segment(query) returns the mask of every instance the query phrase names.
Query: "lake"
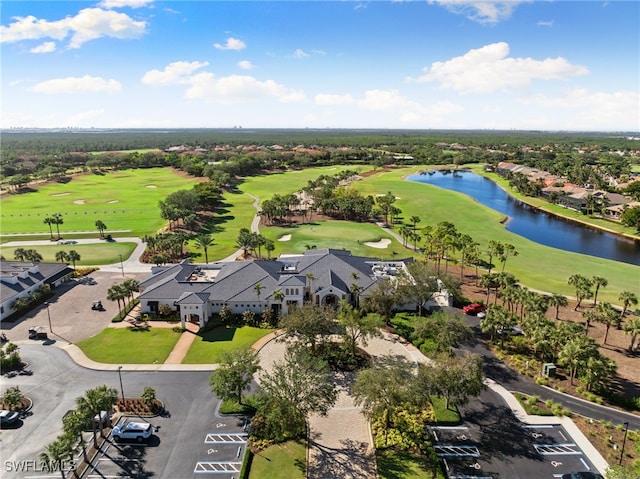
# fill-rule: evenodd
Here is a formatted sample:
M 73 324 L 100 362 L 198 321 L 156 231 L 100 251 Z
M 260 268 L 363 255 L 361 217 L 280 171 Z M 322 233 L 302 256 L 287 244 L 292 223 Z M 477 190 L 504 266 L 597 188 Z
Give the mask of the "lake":
M 538 210 L 515 199 L 490 180 L 474 173 L 464 171 L 456 173 L 435 171 L 425 174 L 409 175 L 408 180 L 432 185 L 466 194 L 484 205 L 509 217 L 505 225 L 507 230 L 541 244 L 564 250 L 636 265 L 640 265 L 640 242 L 584 226 Z

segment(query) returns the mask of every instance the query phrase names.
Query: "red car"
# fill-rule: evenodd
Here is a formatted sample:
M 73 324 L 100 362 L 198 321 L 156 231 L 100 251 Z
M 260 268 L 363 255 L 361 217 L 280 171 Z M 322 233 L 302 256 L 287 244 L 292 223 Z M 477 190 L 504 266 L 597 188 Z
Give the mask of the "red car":
M 463 312 L 467 314 L 476 314 L 482 311 L 486 311 L 487 307 L 484 305 L 477 303 L 473 303 L 463 307 Z

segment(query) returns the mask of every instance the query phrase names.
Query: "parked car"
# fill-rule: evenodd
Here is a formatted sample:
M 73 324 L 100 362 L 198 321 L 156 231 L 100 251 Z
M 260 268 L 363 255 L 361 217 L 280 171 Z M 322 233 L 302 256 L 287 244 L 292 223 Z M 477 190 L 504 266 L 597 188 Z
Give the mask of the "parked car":
M 476 316 L 480 319 L 482 319 L 486 317 L 487 313 L 486 309 L 485 311 L 482 311 L 478 312 Z
M 473 303 L 463 307 L 463 312 L 466 314 L 477 314 L 482 311 L 486 311 L 487 307 L 485 305 L 478 303 Z
M 148 439 L 152 435 L 153 429 L 151 423 L 137 422 L 131 422 L 124 424 L 119 424 L 114 427 L 111 433 L 113 438 L 117 441 L 124 440 L 134 440 L 141 442 Z
M 561 477 L 561 479 L 604 479 L 603 475 L 587 471 L 582 472 L 576 472 L 564 474 Z
M 17 421 L 19 417 L 19 413 L 14 411 L 6 410 L 0 410 L 0 424 L 5 425 L 11 424 Z

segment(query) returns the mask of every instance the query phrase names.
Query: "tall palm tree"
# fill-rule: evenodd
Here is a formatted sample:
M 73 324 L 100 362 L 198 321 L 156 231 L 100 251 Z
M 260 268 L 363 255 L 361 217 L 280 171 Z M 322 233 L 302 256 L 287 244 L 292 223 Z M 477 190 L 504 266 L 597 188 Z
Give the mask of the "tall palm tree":
M 133 293 L 135 292 L 139 292 L 139 283 L 137 280 L 133 279 L 126 279 L 122 284 L 123 291 L 126 296 L 130 298 L 130 301 L 133 301 Z
M 603 340 L 603 344 L 606 344 L 608 337 L 609 331 L 611 326 L 616 324 L 620 321 L 620 317 L 617 311 L 613 307 L 610 303 L 606 302 L 602 302 L 597 305 L 595 310 L 596 314 L 595 320 L 605 325 L 606 328 L 605 333 Z
M 564 348 L 560 351 L 559 358 L 560 363 L 569 369 L 570 375 L 570 382 L 572 386 L 579 367 L 583 359 L 583 351 L 581 345 L 578 341 L 572 340 L 565 344 Z
M 608 280 L 605 278 L 597 276 L 593 275 L 595 276 L 592 276 L 592 283 L 595 288 L 593 306 L 596 306 L 597 302 L 597 298 L 599 290 L 601 287 L 605 288 L 608 284 Z
M 621 314 L 622 319 L 626 313 L 626 312 L 630 305 L 634 305 L 634 306 L 638 304 L 638 299 L 634 293 L 629 291 L 624 291 L 620 293 L 618 298 L 623 304 L 623 308 Z
M 52 226 L 53 223 L 54 225 L 54 221 L 52 217 L 51 217 L 48 216 L 43 219 L 43 223 L 47 224 L 49 226 L 50 232 L 50 239 L 53 239 Z
M 120 303 L 126 297 L 126 293 L 122 285 L 115 285 L 108 289 L 107 294 L 107 299 L 111 301 L 117 301 L 120 315 L 122 313 L 122 309 Z
M 104 237 L 104 233 L 107 228 L 106 224 L 100 220 L 96 220 L 95 225 L 99 232 L 100 238 L 102 238 Z
M 68 260 L 72 261 L 72 263 L 75 270 L 76 267 L 76 261 L 80 261 L 81 257 L 79 253 L 78 252 L 74 250 L 70 250 L 67 254 L 68 258 Z
M 44 451 L 39 456 L 39 460 L 44 464 L 49 464 L 52 468 L 56 467 L 60 471 L 62 479 L 66 479 L 63 465 L 63 461 L 73 459 L 73 453 L 72 438 L 68 435 L 65 434 L 57 437 L 54 441 L 47 445 Z
M 631 341 L 628 349 L 630 353 L 633 352 L 636 339 L 640 334 L 640 317 L 636 316 L 632 318 L 624 324 L 623 329 L 625 333 L 631 336 Z
M 56 261 L 61 261 L 59 262 L 63 263 L 69 260 L 69 256 L 66 251 L 65 251 L 62 250 L 55 253 L 55 257 Z
M 262 290 L 266 287 L 264 286 L 263 286 L 261 282 L 257 282 L 254 286 L 254 289 L 256 293 L 259 302 L 260 299 L 260 297 Z
M 75 410 L 63 417 L 63 431 L 71 437 L 77 438 L 82 448 L 84 461 L 87 461 L 86 441 L 84 439 L 83 433 L 88 422 L 86 417 L 77 410 Z M 89 420 L 93 420 L 93 418 L 89 418 Z
M 43 259 L 42 255 L 39 253 L 34 249 L 27 249 L 25 253 L 25 259 L 34 263 L 41 262 Z
M 576 293 L 577 302 L 574 311 L 577 311 L 581 304 L 582 300 L 592 297 L 593 293 L 591 290 L 592 285 L 592 281 L 584 276 L 579 274 L 572 274 L 568 280 L 568 284 L 574 286 Z
M 198 248 L 203 249 L 205 256 L 205 260 L 208 265 L 208 248 L 213 244 L 213 240 L 212 235 L 205 233 L 201 233 L 196 236 L 195 244 Z
M 103 385 L 86 391 L 85 395 L 76 399 L 76 403 L 79 413 L 84 416 L 90 418 L 93 426 L 93 433 L 94 445 L 97 449 L 96 422 L 99 428 L 100 435 L 102 435 L 103 426 L 102 422 L 93 420 L 96 415 L 100 415 L 101 411 L 110 411 L 118 400 L 118 394 L 116 389 L 107 385 Z
M 420 217 L 413 215 L 415 216 L 411 216 L 410 220 L 412 224 L 413 235 L 414 245 L 414 250 L 416 250 L 416 243 L 418 239 L 419 241 L 419 236 L 416 231 L 416 227 L 419 222 L 421 221 Z
M 549 305 L 555 307 L 555 319 L 558 320 L 559 318 L 559 311 L 560 307 L 565 307 L 569 304 L 567 298 L 563 295 L 557 294 L 553 294 L 549 299 Z
M 64 224 L 64 220 L 61 214 L 59 213 L 55 213 L 52 217 L 52 223 L 56 225 L 57 233 L 58 238 L 60 238 L 60 233 L 59 229 L 60 225 Z

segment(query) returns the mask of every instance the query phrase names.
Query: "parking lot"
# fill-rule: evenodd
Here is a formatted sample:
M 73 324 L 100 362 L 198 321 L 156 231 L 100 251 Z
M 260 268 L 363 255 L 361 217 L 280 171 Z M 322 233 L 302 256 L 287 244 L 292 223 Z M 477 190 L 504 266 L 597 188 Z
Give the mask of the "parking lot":
M 201 425 L 190 424 L 191 434 L 185 428 L 180 419 L 173 417 L 159 417 L 147 419 L 154 426 L 154 433 L 148 441 L 138 442 L 134 440 L 116 442 L 111 436 L 106 440 L 100 452 L 83 476 L 84 479 L 93 479 L 113 477 L 124 479 L 139 479 L 151 477 L 200 477 L 207 474 L 214 474 L 214 477 L 237 478 L 240 471 L 248 437 L 248 420 L 241 417 L 227 416 L 223 417 L 215 416 L 204 421 L 200 421 Z M 118 422 L 145 421 L 138 417 L 124 417 Z M 185 436 L 185 440 L 177 444 L 174 436 Z M 173 456 L 173 460 L 168 462 L 169 456 Z M 164 468 L 172 468 L 173 473 Z
M 466 407 L 463 414 L 464 421 L 461 425 L 430 428 L 436 453 L 443 463 L 449 479 L 532 479 L 560 478 L 565 473 L 577 471 L 592 471 L 597 472 L 593 465 L 568 432 L 560 425 L 555 424 L 541 425 L 526 425 L 518 421 L 506 404 L 502 405 L 495 392 L 488 390 Z

